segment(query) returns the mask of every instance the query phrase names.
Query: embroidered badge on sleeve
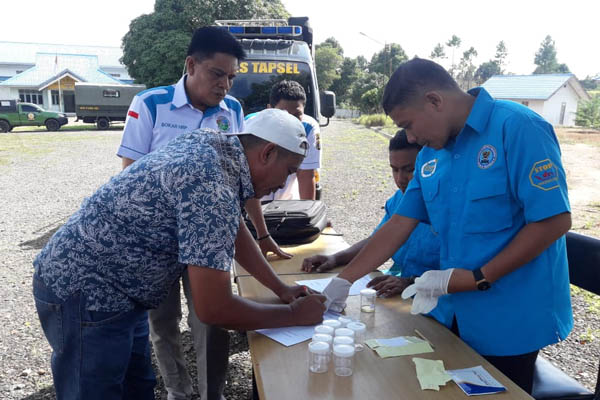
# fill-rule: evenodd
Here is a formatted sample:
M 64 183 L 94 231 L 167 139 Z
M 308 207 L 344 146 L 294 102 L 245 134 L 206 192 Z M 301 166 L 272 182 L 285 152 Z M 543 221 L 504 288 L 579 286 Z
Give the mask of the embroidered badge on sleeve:
M 546 191 L 558 188 L 558 171 L 556 167 L 553 162 L 549 159 L 545 159 L 534 163 L 529 175 L 529 178 L 532 185 L 533 186 Z

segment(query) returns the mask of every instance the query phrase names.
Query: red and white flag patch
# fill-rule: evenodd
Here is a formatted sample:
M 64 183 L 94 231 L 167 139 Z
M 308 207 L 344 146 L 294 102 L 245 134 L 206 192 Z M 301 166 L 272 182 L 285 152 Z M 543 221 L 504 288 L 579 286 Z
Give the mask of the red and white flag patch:
M 136 119 L 138 119 L 139 115 L 138 113 L 131 110 L 128 112 L 128 116 L 130 116 Z

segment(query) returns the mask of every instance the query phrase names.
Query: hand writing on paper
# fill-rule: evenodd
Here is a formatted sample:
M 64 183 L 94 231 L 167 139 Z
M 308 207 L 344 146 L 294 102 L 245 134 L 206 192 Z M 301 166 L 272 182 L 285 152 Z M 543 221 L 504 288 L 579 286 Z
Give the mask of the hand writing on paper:
M 323 319 L 323 315 L 326 310 L 325 305 L 326 296 L 321 295 L 313 294 L 301 297 L 292 302 L 290 306 L 294 316 L 295 325 L 314 325 L 320 323 Z
M 280 292 L 278 296 L 283 302 L 288 304 L 301 297 L 307 296 L 311 294 L 319 294 L 311 289 L 305 286 L 299 285 L 294 285 L 292 286 L 286 286 L 284 290 Z

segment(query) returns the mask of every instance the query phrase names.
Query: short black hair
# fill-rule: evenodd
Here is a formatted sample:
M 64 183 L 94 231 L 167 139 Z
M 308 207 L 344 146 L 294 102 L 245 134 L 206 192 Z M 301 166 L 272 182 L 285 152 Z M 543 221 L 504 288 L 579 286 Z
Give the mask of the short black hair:
M 306 94 L 304 89 L 301 84 L 295 81 L 291 80 L 283 80 L 272 86 L 270 95 L 269 104 L 273 107 L 277 105 L 281 100 L 287 100 L 296 101 L 300 100 L 304 103 L 306 103 Z
M 389 115 L 396 106 L 405 106 L 410 104 L 421 95 L 430 90 L 438 90 L 443 89 L 450 90 L 459 88 L 456 82 L 448 72 L 440 65 L 432 61 L 418 58 L 415 58 L 400 65 L 391 77 L 384 90 L 382 105 L 385 113 Z
M 416 143 L 411 143 L 408 141 L 406 133 L 404 129 L 399 129 L 396 133 L 393 138 L 390 139 L 388 149 L 390 152 L 408 149 L 415 149 L 419 150 L 423 147 Z
M 188 48 L 187 55 L 195 58 L 200 61 L 210 58 L 216 53 L 224 53 L 235 57 L 239 60 L 245 59 L 246 55 L 245 51 L 235 37 L 222 27 L 210 26 L 197 29 L 194 33 Z

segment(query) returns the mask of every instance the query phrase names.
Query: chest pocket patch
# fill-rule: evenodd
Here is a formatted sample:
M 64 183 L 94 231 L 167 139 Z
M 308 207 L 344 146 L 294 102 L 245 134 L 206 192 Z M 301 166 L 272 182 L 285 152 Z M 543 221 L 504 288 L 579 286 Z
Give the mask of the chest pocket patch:
M 506 177 L 490 177 L 490 178 L 470 183 L 467 188 L 467 201 L 465 205 L 464 216 L 464 231 L 470 233 L 474 233 L 497 232 L 511 227 L 513 223 Z

